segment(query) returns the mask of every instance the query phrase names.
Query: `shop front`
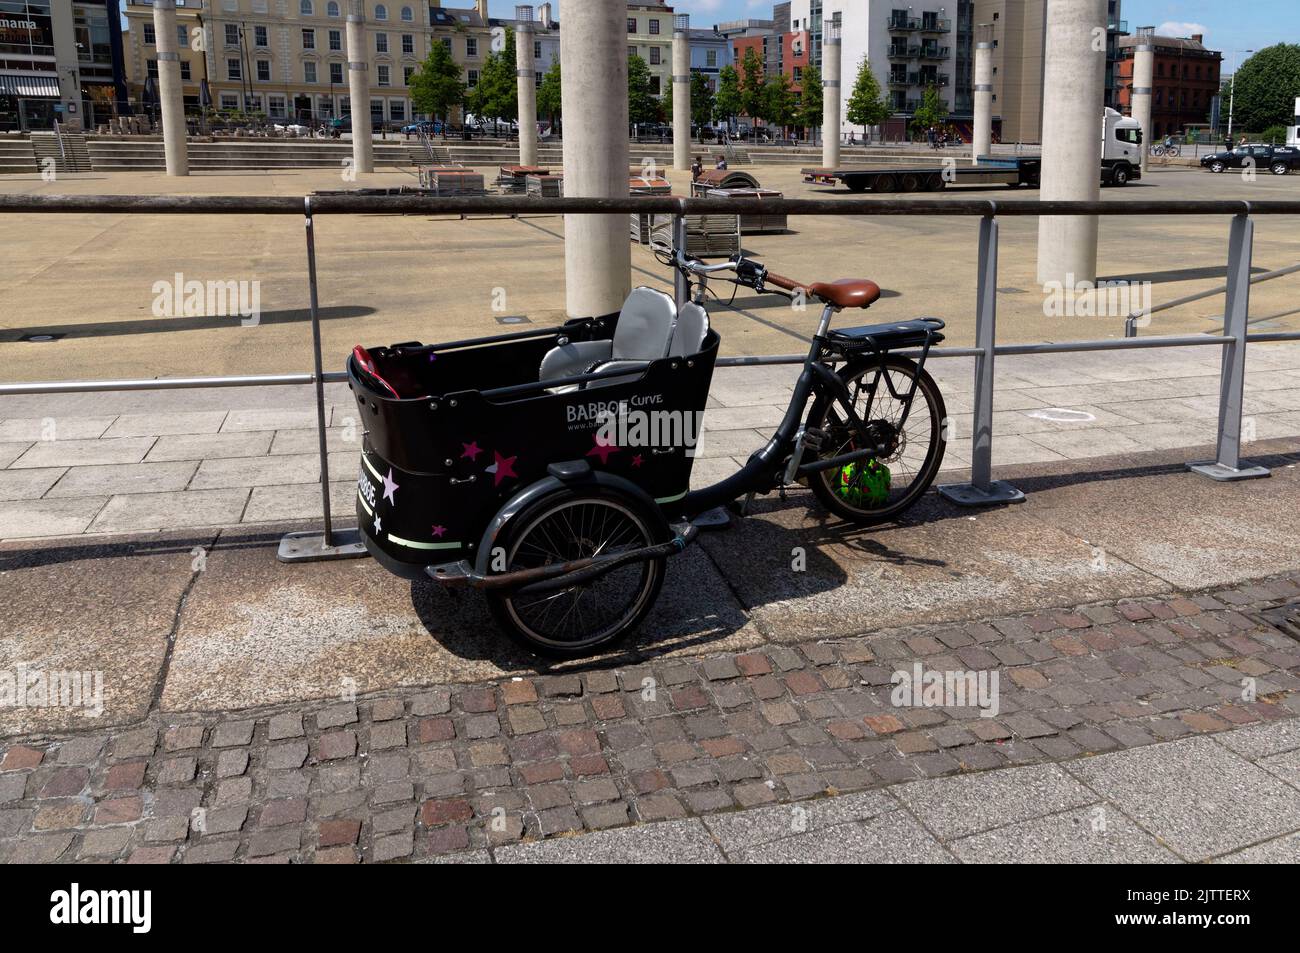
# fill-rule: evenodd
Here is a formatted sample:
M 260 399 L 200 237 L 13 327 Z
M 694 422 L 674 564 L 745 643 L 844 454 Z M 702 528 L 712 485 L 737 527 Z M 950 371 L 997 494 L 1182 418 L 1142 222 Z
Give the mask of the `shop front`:
M 0 0 L 0 131 L 26 131 L 52 128 L 55 120 L 63 118 L 50 3 L 46 0 Z

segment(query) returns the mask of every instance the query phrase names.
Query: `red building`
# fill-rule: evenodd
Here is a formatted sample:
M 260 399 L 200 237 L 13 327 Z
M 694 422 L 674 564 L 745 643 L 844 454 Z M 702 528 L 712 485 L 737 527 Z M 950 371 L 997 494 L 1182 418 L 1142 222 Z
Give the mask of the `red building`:
M 803 89 L 803 72 L 811 61 L 811 34 L 805 31 L 734 37 L 732 41 L 733 61 L 743 84 L 744 78 L 742 66 L 747 50 L 752 49 L 762 65 L 764 77 L 782 73 L 789 78 L 797 99 L 801 98 Z
M 1202 125 L 1208 122 L 1213 97 L 1219 93 L 1222 53 L 1206 49 L 1201 34 L 1194 34 L 1189 38 L 1151 37 L 1155 49 L 1152 100 L 1152 129 L 1145 130 L 1147 142 L 1153 142 L 1166 136 L 1181 134 L 1188 125 Z M 1133 83 L 1134 48 L 1140 40 L 1137 35 L 1119 37 L 1116 70 L 1117 101 L 1119 110 L 1131 116 L 1131 90 Z

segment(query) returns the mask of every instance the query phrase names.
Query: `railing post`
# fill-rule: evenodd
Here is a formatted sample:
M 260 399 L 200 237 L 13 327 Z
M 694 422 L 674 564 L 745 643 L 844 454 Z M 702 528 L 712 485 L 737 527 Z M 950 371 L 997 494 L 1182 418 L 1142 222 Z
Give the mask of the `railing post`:
M 679 209 L 674 215 L 672 221 L 672 241 L 674 253 L 679 250 L 684 257 L 687 252 L 687 218 Z M 674 295 L 675 303 L 678 309 L 688 302 L 689 293 L 687 276 L 678 268 L 674 268 Z
M 1270 470 L 1261 466 L 1241 466 L 1240 453 L 1251 268 L 1253 240 L 1253 224 L 1248 210 L 1233 217 L 1230 228 L 1224 323 L 1224 335 L 1233 339 L 1223 346 L 1216 460 L 1191 463 L 1188 469 L 1218 481 L 1232 481 L 1270 476 Z
M 1024 493 L 1004 481 L 995 481 L 991 478 L 995 354 L 996 338 L 996 304 L 998 261 L 998 227 L 995 204 L 990 212 L 981 219 L 979 235 L 976 319 L 976 346 L 981 352 L 975 359 L 974 404 L 971 445 L 972 451 L 971 484 L 949 484 L 938 487 L 938 492 L 948 500 L 962 506 L 977 506 L 1024 501 Z
M 332 522 L 328 460 L 328 446 L 318 288 L 314 233 L 314 221 L 310 197 L 304 198 L 305 229 L 309 286 L 309 302 L 313 344 L 314 374 L 323 515 L 323 533 L 290 533 L 282 538 L 277 557 L 282 562 L 305 561 L 359 557 L 367 554 L 358 529 L 352 529 L 335 533 Z

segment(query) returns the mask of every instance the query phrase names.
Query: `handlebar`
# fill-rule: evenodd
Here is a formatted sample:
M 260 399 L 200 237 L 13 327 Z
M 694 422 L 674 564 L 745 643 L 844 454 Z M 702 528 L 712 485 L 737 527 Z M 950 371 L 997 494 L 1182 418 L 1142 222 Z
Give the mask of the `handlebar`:
M 770 290 L 766 285 L 792 292 L 804 287 L 800 282 L 771 273 L 759 262 L 744 258 L 742 254 L 737 254 L 733 259 L 713 265 L 708 265 L 698 260 L 687 257 L 678 249 L 673 256 L 673 264 L 684 272 L 704 277 L 726 271 L 734 271 L 737 277 L 728 279 L 737 284 L 755 289 L 761 293 Z

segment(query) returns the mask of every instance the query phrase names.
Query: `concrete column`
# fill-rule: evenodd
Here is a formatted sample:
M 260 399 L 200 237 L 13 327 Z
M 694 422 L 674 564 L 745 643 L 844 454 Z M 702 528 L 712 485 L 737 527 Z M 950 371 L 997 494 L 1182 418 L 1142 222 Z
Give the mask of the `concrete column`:
M 184 115 L 183 94 L 177 38 L 177 24 L 175 0 L 154 0 L 153 11 L 158 67 L 158 83 L 165 154 L 166 171 L 169 176 L 188 176 L 187 128 Z
M 673 134 L 673 155 L 675 170 L 689 173 L 691 166 L 691 121 L 689 15 L 676 15 L 675 20 L 672 48 Z
M 536 74 L 534 50 L 534 31 L 532 21 L 533 10 L 531 6 L 517 6 L 516 11 L 516 29 L 515 33 L 518 98 L 519 156 L 520 165 L 531 166 L 537 165 L 538 140 L 537 135 Z
M 992 39 L 977 41 L 974 58 L 972 163 L 978 162 L 979 157 L 992 155 Z
M 353 170 L 359 173 L 370 173 L 374 171 L 372 128 L 365 23 L 362 4 L 356 3 L 347 17 L 346 32 L 346 42 L 353 151 Z
M 1131 117 L 1140 124 L 1143 138 L 1140 154 L 1140 168 L 1143 176 L 1147 174 L 1148 158 L 1152 132 L 1151 118 L 1154 64 L 1154 27 L 1140 27 L 1137 31 L 1137 44 L 1134 48 L 1133 75 L 1130 95 Z
M 842 66 L 842 48 L 840 27 L 828 19 L 823 26 L 822 66 L 823 86 L 823 166 L 832 169 L 838 168 L 840 163 L 841 113 L 842 93 L 841 88 Z
M 1106 28 L 1106 0 L 1048 0 L 1046 14 L 1041 186 L 1040 200 L 1097 200 L 1099 195 Z M 1096 275 L 1098 224 L 1097 216 L 1043 216 L 1039 221 L 1037 276 L 1039 283 L 1095 281 Z
M 564 193 L 566 197 L 628 197 L 629 180 L 626 5 L 613 3 L 580 3 L 576 0 L 566 0 L 561 11 L 562 102 L 564 119 Z M 631 254 L 627 214 L 608 215 L 565 215 L 566 296 L 568 314 L 574 318 L 618 312 L 631 289 Z

